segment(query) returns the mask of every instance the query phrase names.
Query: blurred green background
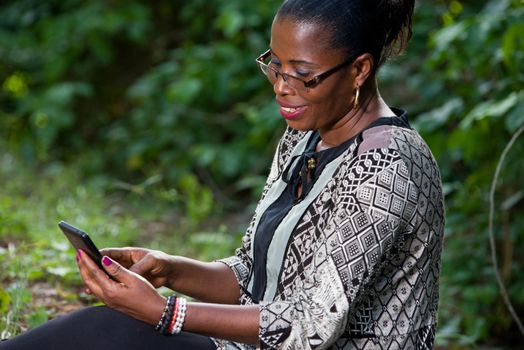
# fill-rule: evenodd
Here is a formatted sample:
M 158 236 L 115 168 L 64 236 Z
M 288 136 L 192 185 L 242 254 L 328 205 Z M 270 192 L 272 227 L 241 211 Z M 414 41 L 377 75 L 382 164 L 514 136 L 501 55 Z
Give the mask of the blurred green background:
M 209 260 L 232 254 L 247 224 L 268 171 L 274 147 L 285 125 L 277 110 L 271 88 L 254 63 L 254 58 L 268 47 L 272 16 L 281 1 L 209 0 L 175 1 L 101 0 L 5 0 L 0 6 L 0 234 L 0 336 L 8 337 L 38 325 L 54 315 L 94 301 L 82 292 L 73 252 L 55 225 L 62 218 L 90 232 L 99 246 L 141 245 Z M 438 347 L 449 349 L 501 349 L 522 348 L 524 337 L 502 302 L 491 259 L 488 230 L 490 188 L 501 152 L 518 129 L 524 125 L 524 0 L 461 1 L 418 1 L 413 38 L 405 54 L 386 65 L 379 74 L 382 94 L 390 104 L 409 110 L 412 123 L 428 142 L 441 167 L 446 198 L 447 222 L 442 268 Z M 494 235 L 500 272 L 518 315 L 524 316 L 524 183 L 524 140 L 517 139 L 501 169 L 495 193 Z

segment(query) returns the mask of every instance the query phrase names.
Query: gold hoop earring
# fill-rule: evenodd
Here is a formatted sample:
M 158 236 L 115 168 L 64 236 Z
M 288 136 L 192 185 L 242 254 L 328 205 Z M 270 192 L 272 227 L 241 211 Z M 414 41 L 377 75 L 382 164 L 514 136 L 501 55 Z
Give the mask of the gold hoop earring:
M 353 104 L 353 109 L 358 109 L 359 107 L 359 101 L 360 87 L 357 86 L 355 93 L 355 96 Z

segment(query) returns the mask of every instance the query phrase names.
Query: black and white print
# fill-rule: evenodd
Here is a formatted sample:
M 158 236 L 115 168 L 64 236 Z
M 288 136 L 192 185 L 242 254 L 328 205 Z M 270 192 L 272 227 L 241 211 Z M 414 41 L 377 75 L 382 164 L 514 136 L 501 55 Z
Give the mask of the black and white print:
M 434 340 L 438 301 L 438 285 L 444 225 L 444 211 L 440 177 L 437 165 L 426 144 L 415 131 L 406 126 L 382 125 L 365 131 L 361 140 L 353 144 L 333 163 L 336 169 L 328 181 L 314 185 L 321 186 L 295 226 L 289 228 L 289 240 L 280 247 L 283 251 L 283 260 L 271 264 L 278 264 L 280 270 L 275 294 L 260 302 L 260 349 L 430 349 Z M 250 253 L 256 219 L 253 220 L 245 235 L 242 248 L 237 250 L 236 256 L 221 260 L 233 269 L 244 292 L 239 302 L 243 304 L 251 303 L 248 285 L 253 262 Z M 260 205 L 267 199 L 266 195 L 285 169 L 295 146 L 311 134 L 294 131 L 288 128 L 279 145 Z M 216 340 L 219 349 L 253 349 L 256 347 Z M 395 118 L 406 118 L 405 113 Z

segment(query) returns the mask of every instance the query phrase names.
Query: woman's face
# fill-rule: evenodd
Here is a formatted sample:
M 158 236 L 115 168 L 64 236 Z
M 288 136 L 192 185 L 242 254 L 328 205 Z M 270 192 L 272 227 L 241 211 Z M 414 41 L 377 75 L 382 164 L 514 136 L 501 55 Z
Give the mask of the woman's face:
M 292 128 L 304 131 L 311 130 L 318 130 L 322 133 L 335 129 L 339 126 L 346 124 L 344 119 L 348 118 L 353 105 L 354 87 L 354 77 L 351 64 L 332 74 L 315 86 L 305 90 L 294 89 L 285 82 L 280 75 L 274 86 L 277 102 L 280 106 L 280 113 Z M 320 74 L 342 63 L 346 58 L 343 50 L 336 50 L 329 47 L 329 32 L 320 25 L 296 22 L 291 19 L 277 17 L 273 23 L 270 46 L 272 54 L 271 59 L 274 66 L 278 68 L 280 72 L 289 74 L 307 81 Z

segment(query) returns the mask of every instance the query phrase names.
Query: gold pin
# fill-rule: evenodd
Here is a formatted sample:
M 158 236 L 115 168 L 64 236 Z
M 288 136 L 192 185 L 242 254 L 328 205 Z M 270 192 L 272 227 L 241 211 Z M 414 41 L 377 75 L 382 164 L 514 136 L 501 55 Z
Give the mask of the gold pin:
M 316 165 L 316 160 L 314 158 L 310 158 L 309 160 L 308 158 L 307 165 L 309 170 L 311 170 L 315 169 Z

